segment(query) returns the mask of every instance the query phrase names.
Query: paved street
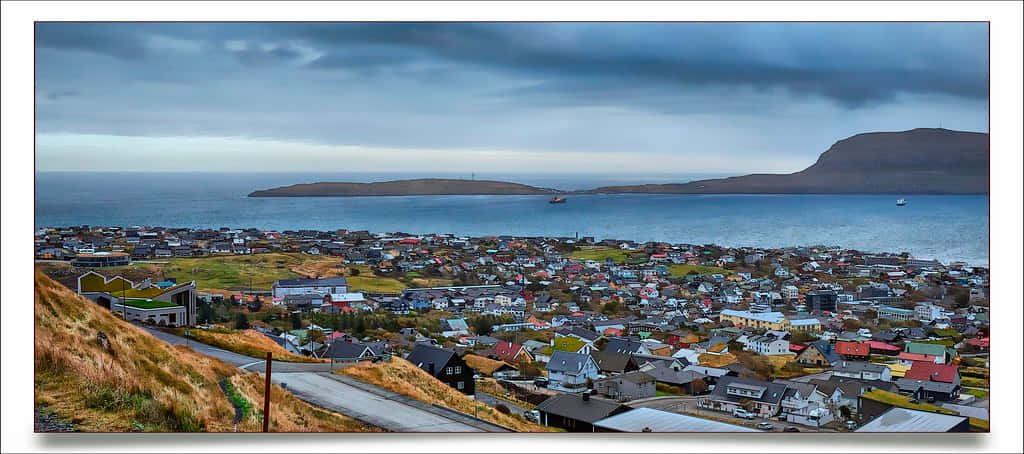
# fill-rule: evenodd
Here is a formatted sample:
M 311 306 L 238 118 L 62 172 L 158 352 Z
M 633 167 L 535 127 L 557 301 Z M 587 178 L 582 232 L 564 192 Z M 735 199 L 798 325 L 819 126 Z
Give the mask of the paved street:
M 354 387 L 331 378 L 322 373 L 304 372 L 272 373 L 272 382 L 279 384 L 285 383 L 288 390 L 300 398 L 313 404 L 392 431 L 401 432 L 483 432 L 483 430 L 422 409 L 413 407 Z
M 486 424 L 417 402 L 411 402 L 368 384 L 362 384 L 358 387 L 344 382 L 345 378 L 333 376 L 330 372 L 331 363 L 292 363 L 275 361 L 272 366 L 272 382 L 285 385 L 288 390 L 304 401 L 388 430 L 399 432 L 480 432 L 497 430 Z M 263 372 L 265 368 L 265 361 L 214 347 L 144 326 L 139 325 L 157 338 L 174 345 L 187 345 L 196 351 L 219 359 L 248 371 Z

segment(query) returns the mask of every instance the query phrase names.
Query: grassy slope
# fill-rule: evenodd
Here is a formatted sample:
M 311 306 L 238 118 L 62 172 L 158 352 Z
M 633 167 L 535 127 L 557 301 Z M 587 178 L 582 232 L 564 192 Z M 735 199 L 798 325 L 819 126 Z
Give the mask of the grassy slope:
M 267 351 L 272 352 L 275 360 L 290 362 L 323 362 L 323 360 L 299 355 L 289 352 L 260 332 L 253 330 L 233 330 L 220 328 L 207 330 L 199 329 L 190 329 L 190 337 L 199 342 L 207 344 L 226 350 L 257 358 L 264 358 Z M 170 330 L 180 336 L 184 335 L 183 328 Z
M 732 274 L 733 272 L 720 267 L 697 265 L 675 264 L 677 265 L 670 265 L 669 268 L 670 275 L 677 277 L 687 276 L 692 270 L 702 275 L 718 274 L 727 275 Z
M 592 260 L 602 262 L 607 258 L 611 258 L 617 263 L 623 263 L 630 260 L 630 252 L 616 248 L 597 246 L 591 247 L 582 247 L 578 250 L 571 252 L 569 257 L 579 260 Z
M 229 378 L 250 402 L 261 402 L 263 381 L 257 374 L 243 374 L 236 368 L 182 346 L 170 346 L 133 325 L 124 322 L 108 311 L 81 297 L 37 271 L 35 291 L 35 401 L 74 423 L 77 430 L 90 432 L 161 431 L 232 431 L 234 424 L 234 408 L 217 383 L 224 378 Z M 321 410 L 299 401 L 274 385 L 271 400 L 276 403 L 271 426 L 273 431 L 356 431 L 367 430 L 357 421 Z M 104 348 L 97 333 L 102 331 L 109 339 L 109 348 Z M 243 422 L 238 430 L 256 430 L 254 425 Z
M 291 268 L 306 261 L 298 254 L 269 253 L 262 254 L 231 256 L 216 256 L 196 258 L 176 258 L 168 259 L 168 264 L 162 266 L 166 276 L 182 281 L 196 279 L 198 287 L 216 289 L 238 289 L 247 288 L 252 277 L 252 286 L 256 288 L 269 289 L 275 280 L 300 278 Z
M 360 364 L 340 369 L 335 373 L 341 373 L 406 396 L 428 404 L 436 404 L 468 414 L 474 414 L 474 405 L 477 401 L 448 386 L 407 361 L 396 357 L 389 362 Z M 520 432 L 548 431 L 548 428 L 531 423 L 519 416 L 506 415 L 498 412 L 492 407 L 481 404 L 478 411 L 479 418 Z

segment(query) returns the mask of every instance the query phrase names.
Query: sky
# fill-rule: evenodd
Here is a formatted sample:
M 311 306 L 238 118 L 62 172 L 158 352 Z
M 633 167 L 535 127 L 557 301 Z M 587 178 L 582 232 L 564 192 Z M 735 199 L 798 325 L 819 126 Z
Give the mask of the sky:
M 858 133 L 931 127 L 988 132 L 988 31 L 986 23 L 36 23 L 36 170 L 143 171 L 520 172 L 655 175 L 710 173 L 794 172 L 809 166 L 834 142 Z

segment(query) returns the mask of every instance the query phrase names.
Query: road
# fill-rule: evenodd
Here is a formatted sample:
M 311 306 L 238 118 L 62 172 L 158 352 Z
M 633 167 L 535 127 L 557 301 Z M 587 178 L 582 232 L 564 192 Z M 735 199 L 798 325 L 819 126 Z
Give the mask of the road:
M 528 409 L 510 401 L 498 398 L 488 394 L 477 392 L 474 397 L 479 401 L 491 406 L 495 406 L 499 404 L 505 405 L 513 414 L 519 415 L 523 415 Z
M 299 398 L 314 405 L 336 412 L 387 430 L 398 432 L 471 432 L 502 431 L 493 425 L 418 402 L 348 377 L 340 377 L 330 372 L 331 363 L 292 363 L 275 361 L 272 365 L 272 381 L 285 387 Z M 157 338 L 174 345 L 187 345 L 197 352 L 219 359 L 247 371 L 264 372 L 265 361 L 228 351 L 144 326 L 138 325 Z

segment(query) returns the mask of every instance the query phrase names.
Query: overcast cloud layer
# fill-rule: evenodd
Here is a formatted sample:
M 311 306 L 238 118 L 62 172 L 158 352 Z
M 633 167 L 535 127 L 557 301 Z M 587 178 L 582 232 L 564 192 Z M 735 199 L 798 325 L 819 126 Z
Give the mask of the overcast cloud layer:
M 807 166 L 834 141 L 861 132 L 932 127 L 988 132 L 988 43 L 986 23 L 789 24 L 583 23 L 466 24 L 424 23 L 237 23 L 111 24 L 41 23 L 36 26 L 36 88 L 37 166 L 38 170 L 375 171 L 505 171 L 669 173 L 795 171 Z

